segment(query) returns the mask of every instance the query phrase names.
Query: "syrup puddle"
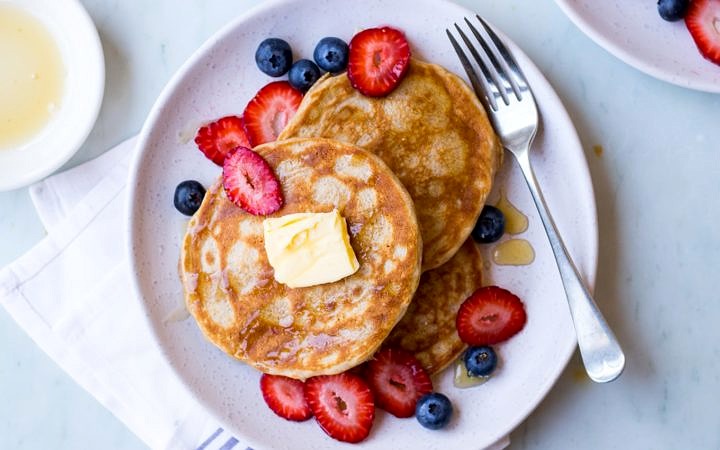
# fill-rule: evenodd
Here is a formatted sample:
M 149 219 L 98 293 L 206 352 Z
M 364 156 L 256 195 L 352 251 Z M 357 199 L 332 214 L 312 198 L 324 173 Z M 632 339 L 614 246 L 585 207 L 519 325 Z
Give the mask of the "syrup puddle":
M 505 193 L 501 192 L 499 200 L 495 206 L 500 209 L 505 217 L 505 232 L 512 235 L 520 234 L 528 229 L 528 218 L 516 207 L 510 202 Z
M 531 244 L 526 239 L 510 239 L 497 245 L 493 251 L 493 261 L 499 265 L 513 265 L 518 266 L 531 264 L 535 258 L 535 253 Z
M 29 140 L 43 129 L 61 106 L 66 71 L 57 44 L 42 22 L 22 9 L 0 2 L 0 148 L 12 148 Z
M 535 252 L 530 242 L 525 239 L 517 238 L 512 238 L 497 244 L 493 250 L 493 262 L 498 265 L 508 265 L 519 266 L 531 264 L 535 258 Z M 499 200 L 495 206 L 501 211 L 505 217 L 505 232 L 510 235 L 516 235 L 527 231 L 528 227 L 528 218 L 514 205 L 510 202 L 505 193 L 501 191 Z

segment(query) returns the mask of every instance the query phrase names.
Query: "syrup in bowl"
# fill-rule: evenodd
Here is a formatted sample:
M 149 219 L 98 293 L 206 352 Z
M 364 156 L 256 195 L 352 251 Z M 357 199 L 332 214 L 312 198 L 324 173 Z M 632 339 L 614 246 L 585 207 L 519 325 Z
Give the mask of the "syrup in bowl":
M 61 106 L 66 74 L 60 51 L 51 34 L 41 22 L 32 15 L 21 8 L 0 2 L 0 150 L 18 147 L 39 134 L 57 113 Z

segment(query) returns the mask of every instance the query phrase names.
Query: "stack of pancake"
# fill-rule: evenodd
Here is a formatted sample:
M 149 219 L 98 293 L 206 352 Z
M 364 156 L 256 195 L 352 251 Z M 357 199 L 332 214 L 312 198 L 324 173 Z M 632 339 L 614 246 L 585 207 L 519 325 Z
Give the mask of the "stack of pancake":
M 382 344 L 400 347 L 413 353 L 432 375 L 448 365 L 465 349 L 455 330 L 456 311 L 467 296 L 481 286 L 481 254 L 469 235 L 483 206 L 502 158 L 501 146 L 480 103 L 463 80 L 439 66 L 412 59 L 407 75 L 393 92 L 384 98 L 367 98 L 352 88 L 346 74 L 322 77 L 305 96 L 300 107 L 277 141 L 254 148 L 273 167 L 282 187 L 286 204 L 270 218 L 298 212 L 327 212 L 336 209 L 346 218 L 351 244 L 361 267 L 355 274 L 334 283 L 293 289 L 275 281 L 264 249 L 262 225 L 264 218 L 248 214 L 227 200 L 220 178 L 208 191 L 202 205 L 189 224 L 183 244 L 180 267 L 187 307 L 208 339 L 229 354 L 265 372 L 303 379 L 314 375 L 339 373 L 367 361 Z

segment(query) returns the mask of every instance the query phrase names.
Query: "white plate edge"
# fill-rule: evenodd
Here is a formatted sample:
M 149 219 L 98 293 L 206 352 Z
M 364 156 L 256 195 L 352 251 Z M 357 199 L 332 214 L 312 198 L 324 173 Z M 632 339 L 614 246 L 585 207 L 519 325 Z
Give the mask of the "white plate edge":
M 140 302 L 144 318 L 151 331 L 153 338 L 152 345 L 158 349 L 180 382 L 192 399 L 205 408 L 207 415 L 228 428 L 235 431 L 245 439 L 246 445 L 255 448 L 262 448 L 225 419 L 206 406 L 204 401 L 191 389 L 169 361 L 169 356 L 160 343 L 159 333 L 149 315 L 142 295 L 133 245 L 135 238 L 135 216 L 133 199 L 136 195 L 137 183 L 133 183 L 134 176 L 138 171 L 144 153 L 139 150 L 146 148 L 150 135 L 150 125 L 156 121 L 168 99 L 178 83 L 208 49 L 232 30 L 238 22 L 244 21 L 246 17 L 254 15 L 266 9 L 272 9 L 295 0 L 269 0 L 255 6 L 232 19 L 209 37 L 177 70 L 163 89 L 152 107 L 144 123 L 132 157 L 128 177 L 128 190 L 126 202 L 126 246 L 131 274 L 131 285 L 137 301 Z M 539 80 L 546 84 L 546 88 L 560 107 L 559 111 L 564 121 L 573 125 L 571 134 L 572 142 L 584 156 L 582 144 L 570 116 L 560 98 L 540 70 L 529 57 L 502 32 L 497 33 L 510 44 L 515 56 L 523 60 L 522 67 L 529 67 L 536 71 Z M 587 159 L 583 156 L 581 168 L 585 179 L 590 180 L 588 197 L 592 199 L 591 209 L 594 213 L 593 218 L 592 248 L 594 252 L 590 259 L 593 265 L 586 281 L 590 291 L 594 291 L 598 263 L 599 239 L 597 212 L 597 207 Z M 511 432 L 536 409 L 558 380 L 561 374 L 565 369 L 577 346 L 577 340 L 573 339 L 565 352 L 564 362 L 553 376 L 548 378 L 548 382 L 540 388 L 537 402 L 510 422 L 511 426 L 502 434 Z M 440 0 L 467 11 L 468 15 L 473 16 L 476 12 L 449 0 Z M 496 30 L 495 26 L 488 22 Z
M 571 5 L 571 1 L 567 0 L 554 0 L 557 5 L 576 27 L 589 37 L 593 41 L 608 52 L 625 63 L 646 74 L 655 78 L 684 88 L 711 93 L 720 93 L 720 84 L 718 84 L 690 78 L 685 78 L 671 74 L 666 70 L 649 63 L 635 56 L 628 52 L 620 46 L 616 45 L 607 39 L 583 16 L 575 9 Z

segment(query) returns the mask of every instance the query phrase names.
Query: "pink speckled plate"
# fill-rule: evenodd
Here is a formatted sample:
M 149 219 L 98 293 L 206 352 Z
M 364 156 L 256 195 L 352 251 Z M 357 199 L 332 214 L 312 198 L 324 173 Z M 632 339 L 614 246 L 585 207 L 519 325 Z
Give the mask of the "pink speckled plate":
M 338 36 L 347 40 L 359 29 L 386 23 L 405 30 L 415 54 L 465 76 L 445 34 L 445 28 L 474 13 L 446 0 L 371 0 L 360 3 L 350 0 L 287 0 L 268 2 L 233 21 L 204 44 L 177 73 L 157 101 L 143 129 L 131 176 L 128 210 L 130 256 L 138 292 L 160 349 L 189 390 L 208 410 L 254 448 L 306 448 L 319 449 L 348 447 L 327 437 L 314 422 L 292 423 L 277 418 L 265 405 L 258 389 L 259 372 L 229 357 L 205 340 L 193 320 L 177 313 L 183 302 L 177 271 L 179 248 L 186 219 L 172 208 L 173 189 L 180 181 L 192 178 L 208 184 L 221 173 L 219 168 L 205 159 L 190 139 L 199 123 L 228 114 L 241 114 L 249 98 L 270 79 L 256 69 L 253 57 L 257 44 L 268 35 L 288 39 L 298 57 L 310 57 L 316 41 L 325 36 Z M 529 215 L 529 229 L 518 237 L 528 239 L 537 251 L 534 264 L 522 267 L 487 266 L 487 280 L 517 292 L 526 302 L 529 320 L 522 333 L 497 348 L 503 362 L 499 374 L 483 386 L 462 391 L 453 387 L 450 370 L 435 378 L 436 389 L 449 395 L 457 411 L 447 429 L 437 432 L 426 430 L 413 419 L 400 420 L 379 411 L 370 437 L 359 446 L 365 448 L 421 449 L 426 448 L 484 448 L 506 435 L 536 407 L 558 378 L 576 345 L 568 308 L 552 254 L 521 174 L 509 156 L 497 179 L 496 191 L 503 189 L 514 204 Z M 533 162 L 552 213 L 581 272 L 591 286 L 594 282 L 597 263 L 597 221 L 592 187 L 584 154 L 570 118 L 551 87 L 528 58 L 508 40 L 536 93 L 542 116 L 542 126 L 535 142 Z
M 586 34 L 598 44 L 626 63 L 656 78 L 687 88 L 716 93 L 720 93 L 720 67 L 704 59 L 697 49 L 683 21 L 667 22 L 660 17 L 657 11 L 657 1 L 593 0 L 555 0 L 558 5 L 573 22 Z

